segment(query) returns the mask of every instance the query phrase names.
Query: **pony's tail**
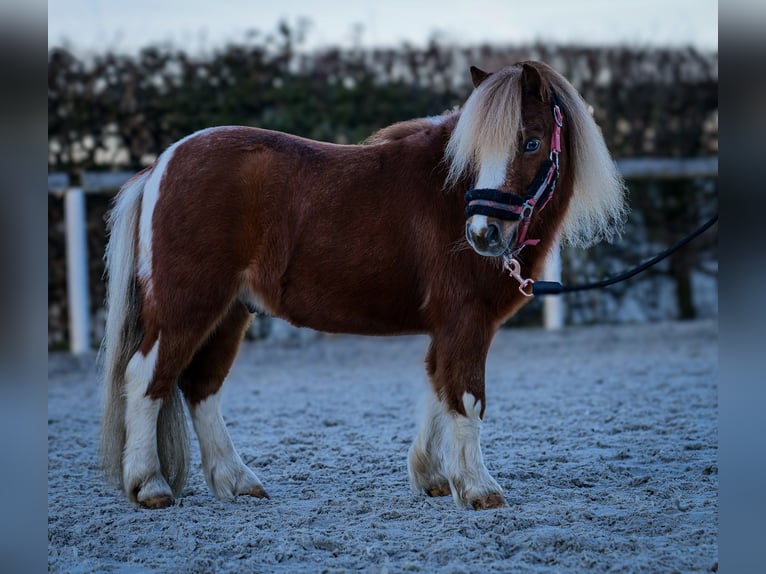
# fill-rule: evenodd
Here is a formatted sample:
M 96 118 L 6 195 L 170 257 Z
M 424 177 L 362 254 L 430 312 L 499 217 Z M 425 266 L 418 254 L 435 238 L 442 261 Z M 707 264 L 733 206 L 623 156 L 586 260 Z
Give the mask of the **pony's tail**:
M 107 313 L 104 339 L 101 347 L 100 358 L 104 370 L 105 390 L 100 442 L 101 463 L 108 482 L 123 489 L 122 463 L 126 437 L 125 416 L 125 375 L 128 363 L 139 347 L 143 334 L 141 319 L 141 304 L 136 273 L 136 238 L 144 187 L 152 169 L 146 169 L 123 186 L 116 199 L 108 220 L 109 240 L 106 251 Z M 174 384 L 172 396 L 163 402 L 157 423 L 158 449 L 162 472 L 175 494 L 179 494 L 185 483 L 189 467 L 190 439 L 179 388 Z

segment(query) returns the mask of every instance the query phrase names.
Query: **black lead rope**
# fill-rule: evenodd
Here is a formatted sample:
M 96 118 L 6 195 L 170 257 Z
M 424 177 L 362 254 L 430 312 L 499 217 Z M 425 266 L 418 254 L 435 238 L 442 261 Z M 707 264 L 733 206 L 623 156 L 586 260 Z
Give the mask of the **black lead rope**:
M 576 285 L 562 285 L 561 283 L 548 281 L 534 281 L 532 288 L 532 295 L 538 296 L 543 295 L 554 295 L 601 288 L 626 280 L 656 264 L 684 246 L 703 233 L 717 222 L 718 218 L 717 212 L 711 219 L 693 232 L 662 252 L 645 262 L 632 269 L 622 273 L 614 277 L 595 282 Z

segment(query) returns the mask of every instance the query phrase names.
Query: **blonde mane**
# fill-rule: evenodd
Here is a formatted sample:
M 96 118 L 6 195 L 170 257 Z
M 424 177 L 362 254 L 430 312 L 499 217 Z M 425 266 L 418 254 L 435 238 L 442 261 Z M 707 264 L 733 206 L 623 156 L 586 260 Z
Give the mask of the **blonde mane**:
M 382 128 L 367 138 L 363 143 L 369 145 L 385 143 L 400 140 L 425 130 L 442 124 L 458 113 L 453 110 L 449 110 L 440 115 L 414 119 L 398 122 Z
M 610 240 L 619 234 L 625 214 L 625 186 L 607 149 L 600 131 L 579 94 L 569 82 L 547 65 L 537 62 L 527 62 L 538 70 L 543 81 L 555 90 L 563 108 L 565 128 L 569 130 L 570 149 L 563 151 L 570 154 L 569 165 L 573 172 L 574 190 L 560 233 L 562 241 L 571 245 L 586 246 L 603 239 Z M 510 153 L 510 157 L 515 157 L 518 135 L 522 126 L 522 64 L 517 64 L 494 73 L 485 79 L 467 100 L 445 151 L 445 157 L 449 166 L 447 185 L 452 185 L 465 174 L 477 171 L 481 158 L 496 157 Z

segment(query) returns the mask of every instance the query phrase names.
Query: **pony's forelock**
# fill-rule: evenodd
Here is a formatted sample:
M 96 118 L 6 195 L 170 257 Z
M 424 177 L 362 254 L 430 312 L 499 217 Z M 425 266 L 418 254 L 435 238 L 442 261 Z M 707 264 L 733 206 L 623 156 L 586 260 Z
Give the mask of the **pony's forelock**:
M 516 150 L 516 135 L 521 128 L 521 70 L 514 67 L 506 68 L 487 77 L 466 101 L 457 124 L 446 147 L 445 154 L 448 164 L 447 186 L 455 184 L 464 174 L 479 171 L 481 157 L 514 157 Z

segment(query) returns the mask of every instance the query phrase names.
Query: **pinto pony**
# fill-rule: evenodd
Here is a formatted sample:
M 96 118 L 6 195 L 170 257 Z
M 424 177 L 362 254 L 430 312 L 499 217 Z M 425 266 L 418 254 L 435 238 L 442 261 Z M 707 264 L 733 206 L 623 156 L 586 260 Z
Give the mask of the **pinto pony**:
M 107 388 L 100 449 L 108 477 L 134 501 L 148 508 L 168 507 L 182 491 L 189 465 L 189 441 L 183 401 L 187 406 L 199 441 L 206 482 L 216 497 L 267 496 L 261 481 L 239 458 L 220 413 L 221 390 L 253 310 L 259 310 L 320 331 L 383 335 L 427 332 L 431 338 L 425 361 L 431 385 L 430 400 L 408 458 L 412 488 L 433 495 L 452 495 L 457 505 L 479 509 L 507 506 L 501 488 L 484 466 L 479 432 L 485 409 L 485 360 L 496 329 L 527 301 L 501 264 L 512 256 L 528 276 L 537 278 L 556 239 L 583 244 L 612 235 L 623 214 L 624 188 L 595 123 L 571 83 L 545 64 L 527 61 L 490 74 L 471 68 L 475 89 L 461 110 L 395 124 L 379 131 L 363 145 L 335 145 L 250 127 L 219 127 L 202 130 L 175 143 L 121 189 L 110 217 L 110 239 L 107 251 L 108 313 L 103 355 Z

